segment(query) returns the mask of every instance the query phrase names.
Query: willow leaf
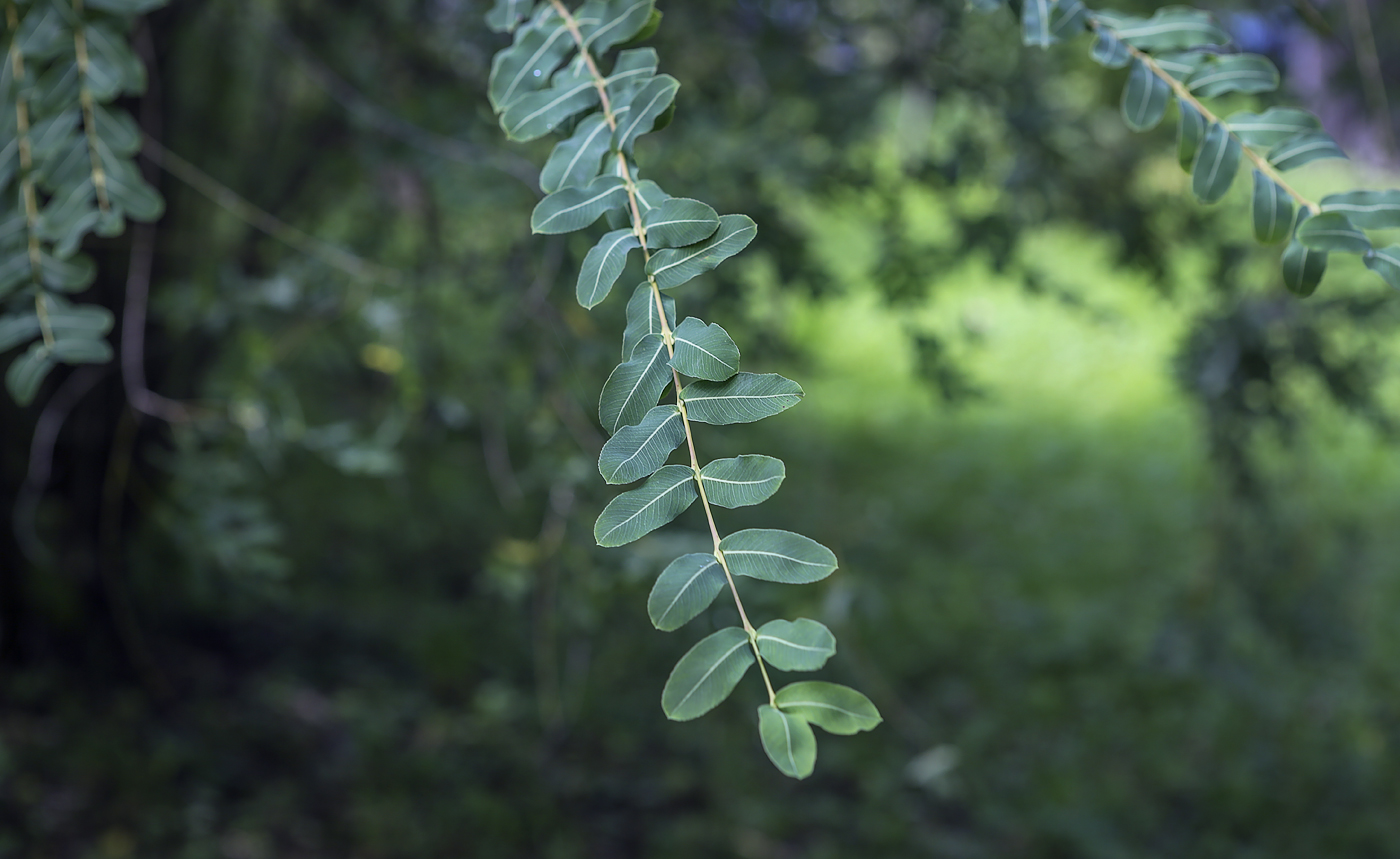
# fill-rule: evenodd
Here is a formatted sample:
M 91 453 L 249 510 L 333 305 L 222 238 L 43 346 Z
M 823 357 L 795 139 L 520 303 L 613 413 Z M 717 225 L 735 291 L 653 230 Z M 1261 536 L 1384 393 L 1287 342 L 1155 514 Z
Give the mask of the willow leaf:
M 829 629 L 819 622 L 801 617 L 797 621 L 775 620 L 767 622 L 756 631 L 756 641 L 761 657 L 779 670 L 790 671 L 818 671 L 836 651 L 836 641 Z
M 662 707 L 668 718 L 679 721 L 694 719 L 708 712 L 728 697 L 754 660 L 747 632 L 737 627 L 729 627 L 717 631 L 701 640 L 681 658 L 671 673 L 662 693 Z
M 1309 249 L 1299 241 L 1295 236 L 1284 250 L 1281 260 L 1281 272 L 1288 290 L 1302 297 L 1308 297 L 1314 293 L 1324 274 L 1327 263 L 1327 253 Z M 1306 207 L 1299 207 L 1297 226 L 1299 229 L 1312 215 Z
M 1323 213 L 1336 212 L 1346 215 L 1353 224 L 1365 229 L 1389 229 L 1400 228 L 1400 190 L 1384 190 L 1380 191 L 1356 191 L 1326 196 L 1320 201 Z
M 779 710 L 765 704 L 758 707 L 760 738 L 766 754 L 779 771 L 792 778 L 803 779 L 813 773 L 817 750 L 815 736 L 808 722 L 800 716 Z
M 1140 60 L 1135 60 L 1124 88 L 1121 101 L 1121 111 L 1126 123 L 1135 131 L 1146 131 L 1156 126 L 1162 120 L 1170 95 L 1170 86 Z
M 1128 44 L 1146 51 L 1161 51 L 1185 49 L 1203 45 L 1225 45 L 1229 43 L 1229 35 L 1213 22 L 1210 15 L 1199 10 L 1178 6 L 1171 6 L 1159 10 L 1149 19 L 1129 19 L 1114 27 L 1117 37 Z
M 657 119 L 671 104 L 679 87 L 679 82 L 671 76 L 663 74 L 654 77 L 638 91 L 627 106 L 628 110 L 615 131 L 613 148 L 630 154 L 636 138 L 650 130 Z
M 706 465 L 701 472 L 701 482 L 710 503 L 725 508 L 733 508 L 756 505 L 770 497 L 777 491 L 785 477 L 785 464 L 780 460 L 770 456 L 749 454 L 731 458 L 715 460 Z
M 670 198 L 643 214 L 643 224 L 645 228 L 648 247 L 654 249 L 683 247 L 710 238 L 719 227 L 719 219 L 714 209 L 699 201 L 686 198 Z
M 668 565 L 658 578 L 648 598 L 648 614 L 655 627 L 663 631 L 674 631 L 704 611 L 724 588 L 727 581 L 716 557 L 708 553 L 696 553 L 681 556 Z
M 592 308 L 605 299 L 625 268 L 628 254 L 641 245 L 633 230 L 625 228 L 606 233 L 587 254 L 581 266 L 576 286 L 576 296 L 580 305 L 586 308 Z
M 1182 101 L 1178 101 L 1180 116 L 1178 146 L 1178 161 L 1183 170 L 1190 172 L 1197 152 L 1205 133 L 1206 124 L 1203 116 L 1194 106 Z
M 617 366 L 604 384 L 600 397 L 599 415 L 602 426 L 611 435 L 624 427 L 639 423 L 655 405 L 672 377 L 667 349 L 661 335 L 648 335 L 638 345 L 629 360 Z
M 1395 244 L 1382 249 L 1375 249 L 1365 256 L 1363 260 L 1367 268 L 1379 275 L 1392 287 L 1400 290 L 1400 244 Z
M 823 681 L 804 681 L 791 684 L 778 691 L 775 697 L 778 708 L 784 712 L 799 716 L 831 733 L 849 735 L 874 728 L 883 720 L 872 702 L 862 694 L 848 687 Z
M 753 422 L 781 412 L 797 404 L 804 393 L 798 384 L 777 374 L 740 373 L 724 382 L 697 381 L 685 387 L 680 395 L 690 418 L 698 422 L 716 425 Z
M 636 287 L 628 302 L 626 310 L 626 325 L 623 336 L 622 361 L 630 359 L 637 345 L 648 335 L 661 335 L 663 330 L 661 319 L 657 309 L 656 297 L 649 283 L 643 282 Z M 675 301 L 672 297 L 662 295 L 661 300 L 666 316 L 665 327 L 672 330 L 675 326 Z
M 1286 192 L 1275 182 L 1258 170 L 1253 170 L 1254 189 L 1253 194 L 1253 226 L 1256 239 L 1263 244 L 1275 244 L 1287 240 L 1294 221 L 1293 202 Z
M 726 215 L 720 217 L 719 227 L 709 239 L 696 245 L 659 251 L 651 257 L 646 269 L 661 289 L 669 289 L 681 285 L 697 276 L 713 269 L 726 259 L 742 251 L 756 235 L 757 225 L 745 215 Z
M 598 469 L 608 484 L 625 484 L 646 477 L 659 469 L 673 451 L 686 440 L 685 428 L 679 408 L 674 405 L 660 405 L 648 411 L 639 424 L 622 428 L 604 444 L 599 456 Z
M 1275 107 L 1267 110 L 1262 114 L 1244 112 L 1231 115 L 1226 122 L 1230 130 L 1247 146 L 1257 149 L 1266 149 L 1296 135 L 1320 129 L 1320 122 L 1316 117 L 1306 111 L 1294 108 L 1283 108 Z
M 1098 28 L 1091 52 L 1092 58 L 1101 65 L 1113 69 L 1121 68 L 1127 65 L 1131 61 L 1132 57 L 1126 45 L 1114 36 L 1111 31 L 1106 28 Z
M 511 48 L 497 53 L 493 60 L 488 87 L 488 97 L 494 110 L 499 114 L 514 100 L 524 95 L 544 88 L 555 70 L 573 49 L 574 44 L 561 16 L 551 8 L 547 9 L 528 25 L 516 31 L 515 40 Z
M 1197 199 L 1204 203 L 1214 203 L 1223 197 L 1233 183 L 1241 155 L 1241 148 L 1237 140 L 1219 123 L 1212 123 L 1207 131 L 1192 167 L 1192 189 Z
M 1278 88 L 1279 76 L 1277 68 L 1267 58 L 1252 54 L 1234 54 L 1220 57 L 1196 71 L 1186 82 L 1192 92 L 1204 97 L 1215 97 L 1234 92 L 1249 94 L 1273 91 Z
M 1267 158 L 1270 163 L 1280 170 L 1291 170 L 1316 160 L 1328 158 L 1348 158 L 1337 143 L 1325 132 L 1315 131 L 1296 135 L 1278 143 L 1269 150 Z
M 566 187 L 585 186 L 600 174 L 601 160 L 608 150 L 611 140 L 611 130 L 601 114 L 591 114 L 579 124 L 572 135 L 555 146 L 540 175 L 540 188 L 547 193 L 552 193 Z
M 729 535 L 721 540 L 720 549 L 731 573 L 761 580 L 791 584 L 809 583 L 826 578 L 836 569 L 837 561 L 831 550 L 809 538 L 792 532 L 773 529 L 746 529 Z
M 1364 232 L 1356 228 L 1344 214 L 1335 211 L 1321 213 L 1310 218 L 1298 227 L 1295 235 L 1297 240 L 1309 249 L 1314 251 L 1365 254 L 1372 250 L 1371 244 Z
M 629 543 L 670 522 L 686 510 L 698 496 L 693 472 L 688 466 L 663 466 L 641 486 L 618 495 L 606 506 L 596 522 L 594 531 L 597 544 L 603 547 L 615 547 Z
M 568 187 L 544 197 L 534 208 L 531 218 L 532 231 L 537 234 L 562 234 L 585 228 L 594 223 L 605 211 L 622 208 L 627 202 L 626 182 L 616 176 L 601 176 L 582 187 Z
M 738 372 L 740 361 L 740 352 L 725 330 L 717 324 L 707 324 L 694 317 L 688 317 L 674 330 L 674 353 L 670 365 L 682 373 L 695 378 L 719 382 L 729 379 Z

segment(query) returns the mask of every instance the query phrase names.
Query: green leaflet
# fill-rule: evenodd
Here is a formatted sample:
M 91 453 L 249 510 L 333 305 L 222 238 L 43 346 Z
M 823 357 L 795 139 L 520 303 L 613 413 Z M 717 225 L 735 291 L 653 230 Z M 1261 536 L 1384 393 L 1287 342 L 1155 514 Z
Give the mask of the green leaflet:
M 1230 40 L 1228 34 L 1215 24 L 1209 14 L 1189 7 L 1173 6 L 1160 9 L 1150 19 L 1132 18 L 1125 19 L 1113 28 L 1118 38 L 1135 47 L 1150 52 L 1187 49 L 1201 45 L 1227 45 Z
M 733 533 L 721 540 L 720 547 L 731 573 L 767 581 L 791 584 L 804 584 L 824 579 L 836 569 L 837 563 L 834 553 L 810 538 L 788 531 L 772 529 L 749 529 Z
M 1327 253 L 1308 249 L 1295 236 L 1284 250 L 1281 259 L 1281 272 L 1288 290 L 1302 297 L 1308 297 L 1314 292 L 1324 274 L 1327 262 Z M 1312 216 L 1308 208 L 1300 208 L 1298 212 L 1297 228 L 1299 228 Z
M 674 353 L 670 365 L 684 374 L 695 378 L 719 382 L 729 379 L 738 372 L 740 361 L 740 352 L 725 330 L 717 324 L 712 323 L 708 325 L 695 317 L 688 317 L 674 330 Z
M 1300 109 L 1275 107 L 1267 110 L 1262 114 L 1244 112 L 1232 114 L 1225 123 L 1244 145 L 1257 149 L 1266 149 L 1296 135 L 1320 129 L 1319 120 L 1311 114 Z
M 833 734 L 849 735 L 874 728 L 883 720 L 874 705 L 862 694 L 848 687 L 823 681 L 803 681 L 788 685 L 776 693 L 777 706 L 784 712 L 799 716 Z
M 584 32 L 584 49 L 599 56 L 615 45 L 628 41 L 646 25 L 651 16 L 653 9 L 653 0 L 613 0 L 606 5 L 600 21 L 597 25 Z
M 488 86 L 488 97 L 494 110 L 499 113 L 519 97 L 544 88 L 555 70 L 574 49 L 574 43 L 562 17 L 552 8 L 546 5 L 540 14 L 526 26 L 517 30 L 512 48 L 497 53 L 493 60 Z
M 1023 44 L 1030 46 L 1049 47 L 1055 40 L 1051 34 L 1051 24 L 1052 10 L 1056 0 L 1025 0 L 1022 8 Z
M 725 576 L 715 556 L 707 553 L 683 555 L 668 565 L 658 578 L 648 598 L 648 614 L 655 627 L 663 631 L 673 631 L 704 611 L 725 586 Z
M 630 154 L 636 138 L 650 130 L 657 119 L 671 104 L 679 87 L 679 81 L 668 75 L 662 74 L 654 77 L 638 91 L 627 106 L 627 113 L 620 121 L 614 136 L 613 148 Z
M 781 671 L 814 671 L 820 669 L 837 650 L 834 636 L 827 627 L 817 621 L 801 618 L 794 622 L 783 620 L 772 620 L 757 629 L 755 638 L 761 658 Z
M 1252 54 L 1237 54 L 1218 57 L 1195 72 L 1186 82 L 1192 92 L 1203 97 L 1215 97 L 1233 92 L 1250 94 L 1272 91 L 1277 88 L 1279 81 L 1278 71 L 1267 58 Z
M 663 466 L 640 487 L 618 495 L 605 507 L 595 524 L 595 540 L 600 547 L 615 547 L 629 543 L 668 523 L 684 512 L 698 496 L 692 470 L 685 466 Z
M 111 330 L 114 319 L 113 314 L 105 308 L 91 305 L 73 305 L 54 295 L 48 295 L 47 300 L 47 312 L 50 328 L 57 341 L 80 340 L 99 340 Z M 0 317 L 0 353 L 40 336 L 41 331 L 38 315 L 30 309 L 24 312 Z
M 540 188 L 548 194 L 567 187 L 584 186 L 597 177 L 600 171 L 602 158 L 608 150 L 611 139 L 611 131 L 602 114 L 591 114 L 581 121 L 571 136 L 557 144 L 540 174 Z
M 48 288 L 63 292 L 79 292 L 92 284 L 96 274 L 96 267 L 91 258 L 80 254 L 64 261 L 45 253 L 41 253 L 41 282 Z
M 1322 213 L 1314 216 L 1298 226 L 1295 236 L 1296 240 L 1309 249 L 1314 251 L 1365 254 L 1371 251 L 1372 247 L 1365 233 L 1355 227 L 1344 214 L 1335 211 Z
M 669 198 L 659 205 L 645 212 L 643 218 L 648 248 L 654 249 L 683 247 L 706 239 L 713 235 L 719 226 L 719 219 L 714 209 L 700 201 L 684 198 Z
M 598 92 L 591 82 L 581 82 L 574 84 L 550 88 L 518 97 L 505 108 L 500 118 L 500 125 L 510 139 L 518 141 L 533 140 L 550 132 L 580 112 L 594 106 L 598 101 Z
M 640 246 L 640 242 L 631 229 L 625 228 L 606 233 L 587 254 L 581 266 L 576 286 L 576 297 L 580 305 L 590 309 L 605 299 L 625 268 L 628 254 Z
M 1109 29 L 1100 27 L 1097 31 L 1094 44 L 1091 50 L 1091 55 L 1094 60 L 1105 67 L 1113 69 L 1121 68 L 1127 65 L 1132 58 L 1125 44 L 1115 37 Z
M 1140 60 L 1134 60 L 1121 98 L 1121 111 L 1126 123 L 1135 131 L 1146 131 L 1156 126 L 1163 117 L 1170 94 L 1170 86 L 1154 73 Z
M 739 373 L 725 382 L 697 381 L 685 387 L 680 394 L 689 417 L 698 422 L 716 425 L 753 422 L 781 412 L 797 404 L 803 395 L 802 389 L 794 382 L 776 374 Z
M 637 48 L 620 52 L 609 75 L 605 80 L 605 88 L 611 104 L 617 106 L 615 113 L 626 110 L 637 90 L 655 75 L 658 64 L 658 58 L 655 50 L 651 48 Z
M 1293 204 L 1291 199 L 1277 183 L 1265 176 L 1259 170 L 1253 170 L 1254 189 L 1253 194 L 1253 226 L 1256 239 L 1263 244 L 1274 244 L 1287 240 L 1293 223 Z
M 601 176 L 582 187 L 568 187 L 544 197 L 534 208 L 531 218 L 531 230 L 537 234 L 562 234 L 585 228 L 593 223 L 606 211 L 624 207 L 627 203 L 626 183 L 616 176 Z
M 639 343 L 630 359 L 615 368 L 603 386 L 600 398 L 599 413 L 602 426 L 611 435 L 623 427 L 638 423 L 653 408 L 672 377 L 666 345 L 660 335 L 648 335 Z
M 662 329 L 661 320 L 657 310 L 656 298 L 649 283 L 643 282 L 636 287 L 626 306 L 626 327 L 623 334 L 622 361 L 628 360 L 639 343 L 648 335 L 661 335 Z M 675 301 L 672 297 L 662 295 L 661 302 L 666 312 L 666 328 L 675 329 Z
M 1400 290 L 1400 243 L 1381 249 L 1375 249 L 1366 255 L 1363 260 L 1367 268 L 1379 275 L 1392 287 Z
M 770 456 L 749 454 L 733 458 L 715 460 L 704 466 L 701 472 L 702 486 L 710 503 L 725 508 L 733 508 L 756 505 L 770 497 L 777 491 L 785 477 L 785 464 L 780 460 Z
M 1352 223 L 1364 229 L 1387 229 L 1400 228 L 1400 189 L 1379 191 L 1356 191 L 1326 196 L 1320 201 L 1323 213 L 1334 212 L 1345 214 Z
M 1088 26 L 1089 15 L 1081 0 L 1060 0 L 1054 6 L 1051 15 L 1051 37 L 1057 41 L 1068 39 L 1083 32 Z
M 1177 53 L 1155 56 L 1154 61 L 1158 67 L 1178 81 L 1184 81 L 1197 71 L 1206 61 L 1206 57 L 1199 53 L 1191 53 Z
M 1200 112 L 1186 102 L 1177 101 L 1180 114 L 1178 146 L 1178 161 L 1183 170 L 1190 172 L 1197 152 L 1205 133 L 1205 121 Z
M 707 241 L 686 247 L 662 250 L 653 255 L 646 268 L 647 274 L 651 275 L 661 289 L 669 289 L 680 285 L 703 273 L 710 271 L 726 259 L 740 252 L 752 241 L 757 231 L 757 225 L 745 215 L 726 215 L 721 217 L 719 227 Z
M 495 0 L 493 7 L 486 15 L 486 21 L 493 32 L 509 32 L 515 29 L 519 21 L 529 13 L 533 0 Z
M 1280 170 L 1291 170 L 1316 160 L 1327 158 L 1348 158 L 1331 137 L 1324 132 L 1315 131 L 1299 134 L 1278 143 L 1269 150 L 1267 160 Z
M 705 714 L 727 698 L 754 660 L 748 637 L 743 628 L 729 627 L 717 631 L 701 640 L 681 658 L 671 673 L 662 693 L 662 707 L 668 718 L 678 721 L 690 720 Z
M 792 778 L 803 779 L 812 773 L 816 758 L 816 742 L 814 734 L 808 722 L 798 715 L 786 713 L 765 704 L 758 707 L 760 739 L 766 754 L 779 771 Z
M 1192 191 L 1201 203 L 1214 203 L 1224 196 L 1233 182 L 1241 155 L 1241 147 L 1222 125 L 1215 123 L 1208 129 L 1192 167 Z
M 604 444 L 599 456 L 598 469 L 608 484 L 626 484 L 650 475 L 663 465 L 670 454 L 685 441 L 685 431 L 679 408 L 674 405 L 661 405 L 649 410 L 639 424 L 622 428 Z
M 6 373 L 6 386 L 16 403 L 21 406 L 25 406 L 32 402 L 41 383 L 56 364 L 51 351 L 41 340 L 32 344 L 28 350 L 15 359 L 10 365 Z
M 652 180 L 643 180 L 636 183 L 636 189 L 639 207 L 644 215 L 654 208 L 659 206 L 671 198 Z

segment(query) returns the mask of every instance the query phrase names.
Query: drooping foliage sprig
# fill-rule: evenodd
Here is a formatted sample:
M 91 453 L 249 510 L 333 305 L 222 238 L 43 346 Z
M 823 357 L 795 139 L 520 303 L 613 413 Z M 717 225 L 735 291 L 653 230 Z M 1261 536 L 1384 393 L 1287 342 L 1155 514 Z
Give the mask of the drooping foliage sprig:
M 813 619 L 773 620 L 756 627 L 749 621 L 735 577 L 794 584 L 823 580 L 836 569 L 836 555 L 809 537 L 782 530 L 749 528 L 721 537 L 713 509 L 755 505 L 775 494 L 786 474 L 781 460 L 754 453 L 700 464 L 694 426 L 751 422 L 785 411 L 803 398 L 801 386 L 781 376 L 740 371 L 740 351 L 723 327 L 689 316 L 677 323 L 675 300 L 669 294 L 744 249 L 756 235 L 756 224 L 743 214 L 720 215 L 699 200 L 670 196 L 652 181 L 641 179 L 633 148 L 639 135 L 665 127 L 673 115 L 678 81 L 658 71 L 656 50 L 633 46 L 653 33 L 661 19 L 651 0 L 591 0 L 572 11 L 560 0 L 499 0 L 486 18 L 494 30 L 514 33 L 513 43 L 494 57 L 488 95 L 508 137 L 525 142 L 553 132 L 562 135 L 539 176 L 544 196 L 531 214 L 534 233 L 559 234 L 585 229 L 605 215 L 612 227 L 584 257 L 575 288 L 578 302 L 590 309 L 608 297 L 634 251 L 640 251 L 646 276 L 628 299 L 621 360 L 602 387 L 598 417 L 610 437 L 601 450 L 598 467 L 607 484 L 643 483 L 613 498 L 596 521 L 594 538 L 601 547 L 622 546 L 672 521 L 698 499 L 708 526 L 714 550 L 680 556 L 662 570 L 648 599 L 648 612 L 656 628 L 672 632 L 703 612 L 723 590 L 731 592 L 742 625 L 720 629 L 695 644 L 677 663 L 661 693 L 662 710 L 674 721 L 698 718 L 726 699 L 755 662 L 768 698 L 757 710 L 762 747 L 781 773 L 801 779 L 813 771 L 817 749 L 812 725 L 843 735 L 871 729 L 882 719 L 867 697 L 845 686 L 821 681 L 794 682 L 776 690 L 767 670 L 815 671 L 836 652 L 831 630 Z M 606 75 L 599 66 L 614 47 L 619 48 Z M 666 464 L 683 445 L 683 464 Z M 675 401 L 657 404 L 669 387 Z
M 114 322 L 111 312 L 100 306 L 71 303 L 65 296 L 88 288 L 96 274 L 95 264 L 79 248 L 88 233 L 110 238 L 123 232 L 126 219 L 151 222 L 163 212 L 163 199 L 143 178 L 132 160 L 142 142 L 142 134 L 129 113 L 112 103 L 119 96 L 141 94 L 146 88 L 146 70 L 126 40 L 136 16 L 166 3 L 162 0 L 0 0 L 6 55 L 0 75 L 0 303 L 0 352 L 33 341 L 6 371 L 6 387 L 17 402 L 27 405 L 56 363 L 106 362 L 112 353 L 104 338 Z
M 1130 67 L 1121 102 L 1122 117 L 1131 129 L 1143 132 L 1159 125 L 1174 98 L 1179 112 L 1178 161 L 1191 176 L 1192 193 L 1202 203 L 1215 203 L 1229 191 L 1243 159 L 1253 165 L 1253 235 L 1263 244 L 1286 243 L 1280 261 L 1286 287 L 1303 297 L 1313 294 L 1322 278 L 1331 252 L 1359 254 L 1367 267 L 1400 290 L 1400 244 L 1376 248 L 1365 231 L 1400 228 L 1400 190 L 1356 190 L 1311 200 L 1290 185 L 1281 174 L 1320 159 L 1347 157 L 1310 112 L 1290 107 L 1270 107 L 1262 113 L 1240 112 L 1221 118 L 1205 102 L 1230 93 L 1257 94 L 1275 91 L 1281 81 L 1276 67 L 1264 56 L 1240 52 L 1207 12 L 1184 6 L 1163 7 L 1147 18 L 1085 7 L 1081 0 L 1009 0 L 1021 22 L 1024 44 L 1045 47 L 1087 32 L 1093 35 L 1092 58 L 1107 68 Z M 991 13 L 1006 7 L 1008 0 L 969 0 L 972 7 Z

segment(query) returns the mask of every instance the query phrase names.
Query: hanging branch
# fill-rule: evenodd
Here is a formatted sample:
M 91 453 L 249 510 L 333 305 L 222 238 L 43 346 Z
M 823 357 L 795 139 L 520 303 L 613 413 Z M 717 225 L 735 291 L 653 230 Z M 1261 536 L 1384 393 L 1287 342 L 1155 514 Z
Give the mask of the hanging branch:
M 610 485 L 646 481 L 610 501 L 596 522 L 594 536 L 600 546 L 623 546 L 672 521 L 699 499 L 712 541 L 712 551 L 683 555 L 662 570 L 647 602 L 655 627 L 672 632 L 705 611 L 722 590 L 730 591 L 741 624 L 709 634 L 680 659 L 661 693 L 662 710 L 674 721 L 698 718 L 726 699 L 756 662 L 768 701 L 758 707 L 759 736 L 770 759 L 784 774 L 803 779 L 813 771 L 817 749 L 812 724 L 841 735 L 871 729 L 882 720 L 868 698 L 847 687 L 820 681 L 796 682 L 775 690 L 769 671 L 815 671 L 835 653 L 835 638 L 825 626 L 811 619 L 773 620 L 755 628 L 741 599 L 736 577 L 796 584 L 819 581 L 836 570 L 836 555 L 812 539 L 787 531 L 755 528 L 721 536 L 714 509 L 756 505 L 775 493 L 785 477 L 785 465 L 774 457 L 752 454 L 700 464 L 694 425 L 746 423 L 775 415 L 799 403 L 802 388 L 781 375 L 740 372 L 740 351 L 723 327 L 690 316 L 677 324 L 672 292 L 746 248 L 758 226 L 746 215 L 720 215 L 701 201 L 669 196 L 652 181 L 640 179 L 632 151 L 638 136 L 669 125 L 679 82 L 657 71 L 657 52 L 630 46 L 652 34 L 661 19 L 651 0 L 592 0 L 573 12 L 561 0 L 533 3 L 499 0 L 486 19 L 499 32 L 514 32 L 514 43 L 494 58 L 488 94 L 508 137 L 524 142 L 561 130 L 567 137 L 556 145 L 541 173 L 540 186 L 548 194 L 535 208 L 530 221 L 535 234 L 562 234 L 586 228 L 605 215 L 612 227 L 584 258 L 575 288 L 579 304 L 590 309 L 608 297 L 635 249 L 640 251 L 645 277 L 628 299 L 621 361 L 602 387 L 598 417 L 610 437 L 599 456 L 599 471 Z M 621 44 L 609 74 L 603 74 L 598 61 Z M 666 464 L 683 444 L 685 464 Z M 669 387 L 674 401 L 657 404 Z

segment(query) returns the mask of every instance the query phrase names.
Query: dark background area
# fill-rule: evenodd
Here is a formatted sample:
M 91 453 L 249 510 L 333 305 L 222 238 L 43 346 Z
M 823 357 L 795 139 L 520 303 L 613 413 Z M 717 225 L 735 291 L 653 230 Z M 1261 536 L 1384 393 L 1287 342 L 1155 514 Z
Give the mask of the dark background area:
M 671 557 L 708 541 L 697 512 L 624 549 L 597 549 L 591 523 L 613 493 L 597 476 L 596 394 L 616 359 L 622 300 L 585 312 L 572 302 L 574 274 L 594 235 L 531 237 L 527 223 L 549 142 L 506 144 L 484 97 L 491 56 L 505 41 L 484 27 L 480 2 L 181 1 L 145 17 L 131 36 L 151 75 L 146 96 L 127 105 L 159 146 L 142 165 L 168 201 L 161 222 L 86 244 L 100 271 L 88 299 L 129 317 L 134 283 L 151 294 L 143 348 L 149 388 L 173 400 L 163 420 L 133 410 L 117 365 L 55 371 L 33 407 L 0 409 L 0 627 L 0 857 L 849 857 L 1370 857 L 1400 854 L 1399 471 L 1394 444 L 1400 299 L 1357 263 L 1337 261 L 1314 299 L 1293 299 L 1249 233 L 1247 180 L 1216 207 L 1197 206 L 1175 161 L 1174 119 L 1136 136 L 1116 116 L 1123 75 L 1092 64 L 1086 38 L 1045 51 L 1023 48 L 1010 15 L 975 16 L 959 2 L 661 2 L 660 68 L 682 82 L 674 124 L 637 146 L 644 177 L 760 223 L 753 247 L 677 295 L 681 313 L 723 323 L 744 352 L 745 368 L 795 377 L 809 394 L 795 411 L 757 426 L 703 428 L 702 459 L 761 451 L 786 460 L 787 485 L 765 506 L 727 514 L 723 527 L 789 527 L 832 546 L 843 569 L 817 587 L 745 586 L 755 618 L 813 616 L 833 628 L 840 649 L 822 676 L 863 689 L 887 719 L 873 734 L 822 738 L 815 776 L 797 784 L 774 771 L 756 739 L 757 679 L 698 722 L 668 723 L 658 701 L 669 668 L 703 631 L 730 623 L 726 605 L 669 636 L 651 629 L 644 607 L 651 580 Z M 1209 6 L 1247 49 L 1268 54 L 1285 74 L 1280 94 L 1225 103 L 1232 111 L 1281 102 L 1314 110 L 1354 159 L 1298 171 L 1308 193 L 1396 185 L 1398 124 L 1383 83 L 1400 80 L 1400 5 L 1362 1 L 1236 2 Z M 250 204 L 302 233 L 273 238 L 237 217 Z M 1355 61 L 1366 39 L 1379 47 L 1380 77 Z

